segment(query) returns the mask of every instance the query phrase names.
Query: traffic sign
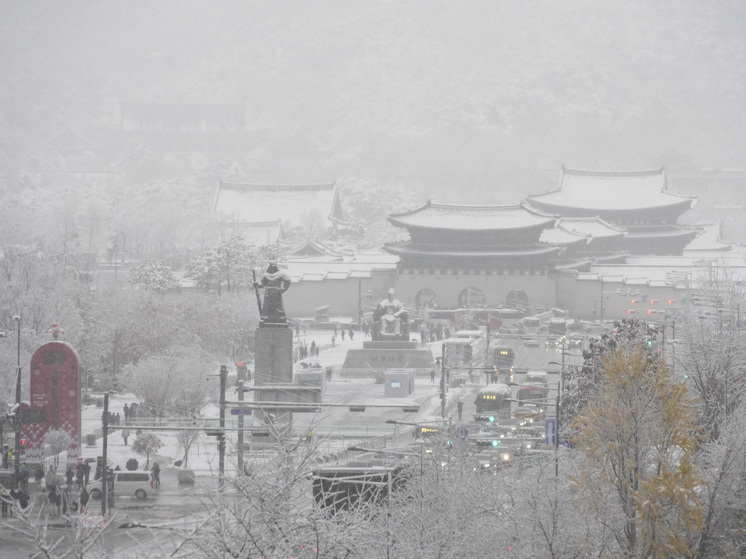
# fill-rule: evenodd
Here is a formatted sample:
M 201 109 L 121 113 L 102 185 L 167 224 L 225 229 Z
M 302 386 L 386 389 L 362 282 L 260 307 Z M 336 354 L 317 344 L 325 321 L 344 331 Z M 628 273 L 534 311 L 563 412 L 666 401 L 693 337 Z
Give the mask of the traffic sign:
M 556 427 L 556 422 L 554 418 L 547 418 L 545 421 L 545 432 L 546 444 L 553 446 L 555 445 Z
M 251 415 L 252 413 L 252 409 L 250 408 L 234 408 L 229 411 L 233 415 Z
M 469 433 L 467 429 L 463 427 L 459 427 L 456 431 L 456 436 L 462 440 L 464 440 L 468 438 Z

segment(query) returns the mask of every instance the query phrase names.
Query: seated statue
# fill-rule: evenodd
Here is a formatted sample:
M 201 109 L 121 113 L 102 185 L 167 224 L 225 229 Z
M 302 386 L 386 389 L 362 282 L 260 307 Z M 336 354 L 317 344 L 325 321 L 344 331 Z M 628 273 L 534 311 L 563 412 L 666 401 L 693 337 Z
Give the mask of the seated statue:
M 374 314 L 374 320 L 379 322 L 379 334 L 384 337 L 401 337 L 403 333 L 402 324 L 407 322 L 408 318 L 408 313 L 404 306 L 399 300 L 395 299 L 393 289 L 389 289 L 387 298 L 380 302 Z

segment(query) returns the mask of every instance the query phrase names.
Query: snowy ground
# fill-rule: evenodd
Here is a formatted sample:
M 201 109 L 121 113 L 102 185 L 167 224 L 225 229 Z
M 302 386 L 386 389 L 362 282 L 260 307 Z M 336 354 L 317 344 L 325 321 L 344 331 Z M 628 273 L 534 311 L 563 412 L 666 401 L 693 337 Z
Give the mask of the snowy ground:
M 322 402 L 344 404 L 344 407 L 324 407 L 319 414 L 295 414 L 294 421 L 295 432 L 314 431 L 317 443 L 325 454 L 335 456 L 351 445 L 363 443 L 376 444 L 373 438 L 386 436 L 389 440 L 411 438 L 411 429 L 386 423 L 387 419 L 419 423 L 440 420 L 439 384 L 430 380 L 429 376 L 416 379 L 415 393 L 407 398 L 383 398 L 383 385 L 374 383 L 373 379 L 334 379 L 328 385 Z M 354 340 L 338 335 L 334 348 L 331 341 L 333 331 L 301 331 L 300 342 L 310 346 L 311 342 L 321 345 L 319 357 L 314 359 L 323 367 L 341 367 L 348 349 L 363 347 L 363 334 L 356 331 Z M 218 460 L 216 439 L 201 432 L 189 455 L 189 466 L 198 475 L 212 475 L 218 471 Z M 125 445 L 119 429 L 115 428 L 109 433 L 107 454 L 110 463 L 123 469 L 128 458 L 136 458 L 143 469 L 146 457 L 131 450 L 136 427 L 130 427 L 129 445 Z M 175 468 L 174 462 L 183 459 L 183 452 L 177 441 L 178 431 L 164 430 L 152 431 L 162 440 L 163 446 L 150 460 L 151 465 L 156 460 L 163 469 Z M 83 439 L 89 433 L 100 432 L 102 408 L 92 405 L 83 407 L 82 420 Z M 123 404 L 137 402 L 137 398 L 131 394 L 112 394 L 109 403 L 110 412 L 119 414 L 124 423 Z M 448 413 L 452 415 L 456 400 L 462 398 L 468 403 L 470 394 L 478 389 L 478 385 L 468 385 L 462 388 L 450 389 Z M 102 440 L 99 435 L 94 446 L 87 446 L 83 440 L 82 458 L 95 458 L 102 454 Z M 228 475 L 235 471 L 235 446 L 229 442 L 225 469 Z M 203 417 L 218 418 L 218 406 L 210 405 L 202 413 Z M 350 412 L 346 406 L 353 403 L 368 405 L 364 413 Z M 420 413 L 403 413 L 401 405 L 420 404 Z M 234 390 L 235 378 L 229 376 L 227 400 L 236 399 Z M 428 344 L 435 357 L 441 354 L 441 342 Z M 237 416 L 227 414 L 227 427 L 237 426 Z M 246 416 L 245 426 L 251 425 L 251 416 Z M 234 444 L 236 436 L 234 431 L 229 437 Z M 219 383 L 215 382 L 216 400 Z M 333 429 L 334 437 L 328 436 Z

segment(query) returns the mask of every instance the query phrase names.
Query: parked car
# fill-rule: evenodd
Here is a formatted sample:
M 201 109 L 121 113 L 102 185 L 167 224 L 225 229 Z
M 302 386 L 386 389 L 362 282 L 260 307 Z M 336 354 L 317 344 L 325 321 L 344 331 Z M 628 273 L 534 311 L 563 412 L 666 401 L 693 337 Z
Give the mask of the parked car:
M 524 346 L 527 347 L 539 347 L 539 341 L 536 337 L 532 337 L 527 339 L 524 341 Z

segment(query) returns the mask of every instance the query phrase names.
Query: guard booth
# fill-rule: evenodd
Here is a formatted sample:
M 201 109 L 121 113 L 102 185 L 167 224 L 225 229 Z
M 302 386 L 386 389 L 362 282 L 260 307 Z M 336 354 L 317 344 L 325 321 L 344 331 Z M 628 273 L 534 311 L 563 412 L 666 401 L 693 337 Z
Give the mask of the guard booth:
M 384 372 L 384 397 L 389 398 L 408 397 L 415 391 L 415 370 L 404 369 L 402 370 L 392 370 Z
M 407 480 L 402 466 L 358 465 L 352 466 L 342 465 L 320 468 L 312 472 L 312 492 L 315 505 L 321 509 L 327 510 L 333 515 L 341 511 L 348 511 L 370 503 L 379 504 L 384 503 L 389 493 L 389 486 L 394 492 Z

